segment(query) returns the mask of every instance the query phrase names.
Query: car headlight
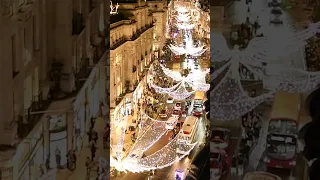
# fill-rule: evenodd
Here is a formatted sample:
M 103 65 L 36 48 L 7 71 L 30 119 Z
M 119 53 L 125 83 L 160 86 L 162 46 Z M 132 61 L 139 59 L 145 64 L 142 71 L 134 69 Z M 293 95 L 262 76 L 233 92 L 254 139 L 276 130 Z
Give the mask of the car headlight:
M 270 161 L 271 160 L 267 157 L 265 157 L 264 160 L 264 162 L 269 163 Z

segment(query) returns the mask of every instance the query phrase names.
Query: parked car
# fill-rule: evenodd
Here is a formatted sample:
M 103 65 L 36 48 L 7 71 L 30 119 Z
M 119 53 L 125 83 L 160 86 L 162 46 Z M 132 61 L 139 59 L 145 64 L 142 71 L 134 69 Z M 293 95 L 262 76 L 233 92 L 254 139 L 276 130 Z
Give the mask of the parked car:
M 271 7 L 279 7 L 281 4 L 281 0 L 268 0 L 268 6 Z
M 162 110 L 161 110 L 159 115 L 161 119 L 162 118 L 167 118 L 168 116 L 168 111 L 164 109 Z
M 179 119 L 181 115 L 181 111 L 177 109 L 174 109 L 171 116 L 174 117 L 178 117 Z
M 170 96 L 167 100 L 168 105 L 169 104 L 172 104 L 174 101 L 175 100 L 171 97 Z
M 180 102 L 176 102 L 178 103 L 175 103 L 174 109 L 176 109 L 181 110 L 182 106 L 182 103 Z
M 222 128 L 216 127 L 218 128 L 213 128 L 212 133 L 211 131 L 210 146 L 213 149 L 219 148 L 217 149 L 222 149 L 226 151 L 228 151 L 229 146 L 230 142 L 231 134 L 230 130 L 226 129 L 227 128 Z
M 277 24 L 283 24 L 282 15 L 283 13 L 280 7 L 275 7 L 271 9 L 270 14 L 270 23 Z

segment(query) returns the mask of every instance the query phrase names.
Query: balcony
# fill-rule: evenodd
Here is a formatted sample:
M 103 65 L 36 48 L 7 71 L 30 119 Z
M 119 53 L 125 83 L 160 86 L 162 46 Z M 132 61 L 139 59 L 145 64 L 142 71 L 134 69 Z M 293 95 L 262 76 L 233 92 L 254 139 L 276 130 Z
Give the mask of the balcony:
M 18 124 L 17 133 L 20 139 L 22 139 L 26 137 L 31 131 L 41 118 L 42 114 L 41 113 L 37 114 L 32 114 L 32 112 L 42 111 L 48 108 L 51 101 L 47 100 L 43 100 L 43 95 L 41 91 L 37 96 L 34 96 L 31 104 L 29 108 L 25 110 L 25 122 L 22 120 L 24 119 L 23 116 L 19 116 L 17 123 Z
M 117 39 L 110 49 L 113 50 L 117 48 L 126 42 L 126 39 L 124 37 L 120 37 L 122 38 Z
M 133 41 L 140 37 L 141 33 L 142 34 L 153 27 L 155 25 L 151 24 L 148 24 L 150 25 L 147 25 L 142 29 L 135 32 L 132 36 L 130 40 Z
M 73 13 L 72 26 L 72 35 L 79 35 L 85 27 L 83 15 L 84 14 L 75 12 Z

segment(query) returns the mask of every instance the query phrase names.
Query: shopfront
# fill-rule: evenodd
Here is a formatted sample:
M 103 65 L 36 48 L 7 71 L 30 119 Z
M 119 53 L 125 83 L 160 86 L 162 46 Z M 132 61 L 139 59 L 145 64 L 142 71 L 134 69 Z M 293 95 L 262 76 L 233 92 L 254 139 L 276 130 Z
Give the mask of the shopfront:
M 49 127 L 50 155 L 50 168 L 62 167 L 66 165 L 67 163 L 66 155 L 68 150 L 67 147 L 67 128 L 66 115 L 52 115 L 48 117 L 48 119 L 50 123 Z

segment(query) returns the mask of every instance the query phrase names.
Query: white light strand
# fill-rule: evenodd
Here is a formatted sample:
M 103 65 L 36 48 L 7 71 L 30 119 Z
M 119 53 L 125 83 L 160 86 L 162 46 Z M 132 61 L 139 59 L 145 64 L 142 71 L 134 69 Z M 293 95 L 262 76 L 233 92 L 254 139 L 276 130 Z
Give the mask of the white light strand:
M 207 49 L 204 48 L 204 46 L 196 47 L 188 47 L 178 46 L 170 45 L 169 48 L 175 55 L 182 55 L 186 54 L 187 55 L 196 56 L 194 57 L 200 56 L 205 52 L 206 52 Z
M 176 81 L 180 81 L 184 80 L 184 79 L 180 73 L 180 72 L 173 71 L 167 68 L 162 65 L 160 65 L 162 70 L 165 75 L 171 78 Z
M 182 159 L 191 152 L 191 150 L 195 147 L 196 143 L 189 146 L 189 150 L 183 155 L 177 154 L 176 149 L 177 151 L 178 136 L 177 136 L 165 146 L 161 149 L 155 153 L 151 155 L 141 159 L 138 161 L 137 166 L 133 166 L 130 170 L 131 171 L 139 172 L 148 171 L 152 170 L 165 168 L 170 166 L 176 162 L 180 161 Z
M 215 88 L 215 89 L 210 92 L 210 96 L 211 104 L 210 102 L 211 109 L 210 114 L 210 118 L 217 120 L 231 120 L 236 119 L 240 117 L 250 111 L 269 98 L 273 97 L 274 92 L 270 92 L 256 97 L 249 97 L 247 93 L 243 89 L 241 85 L 240 79 L 238 75 L 238 79 L 234 79 L 237 75 L 232 75 L 231 68 L 222 80 Z
M 117 3 L 114 7 L 111 0 L 110 2 L 110 15 L 113 15 L 118 13 L 119 4 Z
M 131 155 L 137 155 L 139 156 L 148 149 L 162 137 L 167 131 L 166 126 L 166 122 L 164 121 L 160 122 L 158 121 L 154 121 L 154 123 L 150 126 L 148 128 L 141 136 L 142 137 L 138 138 L 130 151 L 129 155 L 126 158 L 126 159 L 131 158 Z
M 178 88 L 181 84 L 181 82 L 180 82 L 175 85 L 169 88 L 163 88 L 156 85 L 152 83 L 150 83 L 151 87 L 155 89 L 156 92 L 162 94 L 166 94 L 173 91 Z
M 178 29 L 183 30 L 190 30 L 194 28 L 195 26 L 195 24 L 183 23 L 180 23 L 176 24 L 178 28 Z
M 195 91 L 188 92 L 185 87 L 185 82 L 182 82 L 180 86 L 175 91 L 171 92 L 168 93 L 169 96 L 177 100 L 183 100 L 191 96 Z
M 281 54 L 282 56 L 284 53 L 289 54 L 298 47 L 304 46 L 307 40 L 314 36 L 319 31 L 319 27 L 320 23 L 318 22 L 309 26 L 309 28 L 293 34 L 293 35 L 282 36 L 280 37 L 276 36 L 260 37 L 253 38 L 249 43 L 248 47 L 241 53 L 242 59 L 249 59 L 257 61 L 258 60 L 262 62 L 267 62 L 276 58 Z M 229 48 L 227 44 L 225 39 L 222 34 L 216 34 L 214 32 L 211 36 L 211 62 L 228 61 L 233 56 L 233 52 Z
M 187 8 L 183 6 L 180 6 L 175 9 L 178 13 L 184 13 L 188 12 L 188 9 Z

